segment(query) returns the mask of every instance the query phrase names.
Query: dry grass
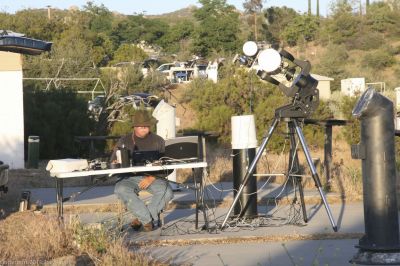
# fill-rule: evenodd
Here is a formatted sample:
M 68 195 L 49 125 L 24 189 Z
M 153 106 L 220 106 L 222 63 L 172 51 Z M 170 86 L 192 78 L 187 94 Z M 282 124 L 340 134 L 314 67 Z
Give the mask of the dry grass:
M 362 179 L 361 174 L 360 161 L 351 159 L 350 146 L 338 137 L 333 144 L 333 160 L 331 170 L 331 178 L 329 184 L 326 179 L 322 163 L 324 159 L 323 150 L 319 149 L 315 149 L 310 151 L 313 158 L 316 158 L 318 162 L 316 165 L 321 181 L 325 189 L 332 192 L 339 193 L 341 197 L 351 200 L 358 200 L 362 199 Z M 210 168 L 209 181 L 214 183 L 223 181 L 232 182 L 233 178 L 232 171 L 232 149 L 215 148 L 209 147 L 207 155 L 208 155 L 207 161 L 209 162 Z M 267 173 L 274 173 L 283 174 L 287 172 L 288 166 L 288 156 L 287 152 L 280 154 L 275 154 L 269 152 L 261 158 L 257 165 L 256 171 L 258 174 Z M 310 173 L 308 166 L 301 150 L 300 149 L 299 154 L 300 167 L 304 174 L 303 181 L 303 186 L 307 189 L 313 189 L 315 185 Z M 275 176 L 270 181 L 280 184 L 284 183 L 286 176 Z M 266 180 L 267 177 L 257 177 L 259 181 Z
M 55 219 L 40 215 L 36 215 L 31 212 L 17 213 L 10 216 L 6 219 L 0 221 L 0 261 L 22 261 L 26 260 L 41 261 L 47 261 L 52 259 L 70 254 L 79 255 L 79 252 L 72 244 L 73 235 L 71 230 L 60 227 Z
M 134 253 L 128 249 L 123 241 L 123 237 L 112 237 L 103 229 L 87 228 L 76 222 L 71 223 L 67 225 L 60 225 L 56 218 L 30 212 L 12 214 L 6 219 L 0 220 L 0 264 L 23 264 L 41 264 L 52 261 L 58 265 L 97 265 L 164 265 L 156 261 L 150 260 L 143 255 Z

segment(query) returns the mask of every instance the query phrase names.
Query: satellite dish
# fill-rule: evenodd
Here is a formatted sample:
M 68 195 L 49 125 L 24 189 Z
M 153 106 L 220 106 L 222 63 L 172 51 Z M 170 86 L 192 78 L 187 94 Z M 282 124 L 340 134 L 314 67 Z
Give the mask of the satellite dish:
M 258 57 L 258 63 L 261 69 L 267 72 L 268 73 L 274 72 L 280 68 L 281 66 L 282 60 L 281 56 L 277 50 L 270 48 L 265 50 L 261 51 Z
M 258 47 L 256 43 L 252 41 L 247 41 L 243 46 L 243 51 L 246 56 L 250 56 L 251 57 L 255 55 L 256 55 L 257 51 L 258 51 Z

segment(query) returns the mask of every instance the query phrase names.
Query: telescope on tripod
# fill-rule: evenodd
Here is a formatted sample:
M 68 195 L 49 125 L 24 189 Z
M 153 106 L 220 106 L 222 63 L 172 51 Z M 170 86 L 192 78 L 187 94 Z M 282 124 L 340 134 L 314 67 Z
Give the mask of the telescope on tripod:
M 311 65 L 308 61 L 296 59 L 290 53 L 283 49 L 278 47 L 261 47 L 254 42 L 249 41 L 244 44 L 243 49 L 244 55 L 239 55 L 235 56 L 234 61 L 245 67 L 256 69 L 258 77 L 275 85 L 288 97 L 292 100 L 290 103 L 276 109 L 272 124 L 268 131 L 264 137 L 256 155 L 248 168 L 241 184 L 221 226 L 221 230 L 224 228 L 231 213 L 246 185 L 250 178 L 256 178 L 252 175 L 255 170 L 256 166 L 279 122 L 283 121 L 287 123 L 290 135 L 291 155 L 290 161 L 298 166 L 297 147 L 295 134 L 300 143 L 316 187 L 319 193 L 332 227 L 335 232 L 337 232 L 337 226 L 333 218 L 331 210 L 322 189 L 322 185 L 301 128 L 304 119 L 310 116 L 317 108 L 319 104 L 319 92 L 317 88 L 318 81 L 310 75 Z M 301 183 L 301 177 L 296 177 L 296 184 L 299 188 L 302 211 L 304 221 L 307 222 L 303 191 Z

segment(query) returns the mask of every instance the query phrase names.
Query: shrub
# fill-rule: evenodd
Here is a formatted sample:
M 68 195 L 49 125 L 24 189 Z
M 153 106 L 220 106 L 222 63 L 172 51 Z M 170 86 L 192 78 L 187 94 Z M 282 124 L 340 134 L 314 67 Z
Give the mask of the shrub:
M 27 90 L 30 88 L 25 88 L 24 97 L 24 118 L 25 136 L 34 135 L 40 136 L 40 158 L 45 159 L 50 159 L 63 158 L 74 155 L 76 153 L 74 140 L 74 136 L 89 135 L 93 126 L 93 121 L 91 121 L 87 112 L 87 103 L 85 99 L 77 95 L 75 92 L 66 90 L 52 90 L 48 91 L 36 90 Z
M 389 51 L 381 49 L 373 52 L 371 52 L 367 54 L 363 57 L 362 64 L 375 70 L 380 70 L 383 68 L 391 66 L 395 63 L 395 60 Z
M 358 49 L 363 50 L 365 51 L 379 48 L 383 43 L 382 42 L 382 34 L 375 32 L 367 31 L 363 30 L 365 31 L 361 31 L 352 38 L 346 41 L 346 48 L 349 49 Z
M 342 45 L 328 45 L 326 52 L 322 56 L 319 64 L 315 66 L 314 72 L 330 77 L 334 79 L 331 86 L 333 91 L 340 89 L 340 80 L 346 78 L 347 78 L 348 74 L 346 70 L 345 71 L 345 66 L 344 61 L 348 60 L 349 56 L 346 51 L 346 48 Z
M 345 119 L 349 121 L 348 125 L 344 127 L 343 131 L 342 131 L 345 139 L 348 144 L 354 144 L 359 143 L 360 139 L 360 125 L 359 120 L 355 119 L 352 115 L 352 111 L 358 99 L 359 98 L 353 97 L 342 96 L 344 97 L 341 100 L 340 106 L 341 106 L 342 113 Z

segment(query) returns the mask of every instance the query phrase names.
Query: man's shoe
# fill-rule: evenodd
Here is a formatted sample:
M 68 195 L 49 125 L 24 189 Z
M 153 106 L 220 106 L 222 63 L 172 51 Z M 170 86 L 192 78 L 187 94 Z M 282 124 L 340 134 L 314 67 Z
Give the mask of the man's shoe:
M 145 232 L 149 232 L 153 231 L 154 227 L 152 222 L 150 222 L 148 223 L 143 225 L 143 231 Z
M 132 224 L 130 224 L 132 228 L 136 231 L 139 231 L 142 226 L 142 223 L 136 218 L 130 223 Z

